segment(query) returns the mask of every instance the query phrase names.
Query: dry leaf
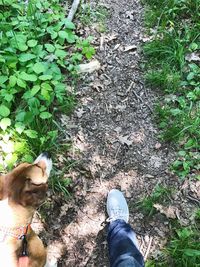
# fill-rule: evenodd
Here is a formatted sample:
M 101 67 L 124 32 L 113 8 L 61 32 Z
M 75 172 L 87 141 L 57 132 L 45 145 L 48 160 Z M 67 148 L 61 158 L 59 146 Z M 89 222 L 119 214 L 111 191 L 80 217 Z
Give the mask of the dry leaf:
M 160 213 L 164 214 L 167 218 L 171 218 L 174 219 L 176 218 L 176 212 L 177 208 L 173 206 L 165 207 L 163 205 L 159 204 L 155 204 L 153 205 Z
M 186 60 L 190 62 L 193 61 L 200 61 L 200 55 L 198 53 L 192 52 L 194 53 L 189 54 L 188 53 L 185 57 Z
M 137 48 L 137 46 L 136 45 L 133 45 L 125 47 L 124 52 L 131 51 L 132 50 L 136 50 Z
M 155 146 L 156 149 L 158 149 L 162 146 L 161 145 L 160 143 L 156 143 Z
M 128 147 L 129 146 L 131 145 L 133 141 L 128 140 L 129 136 L 129 135 L 125 136 L 119 136 L 119 141 L 124 145 L 125 143 Z
M 91 62 L 84 64 L 79 64 L 78 67 L 78 73 L 92 73 L 92 72 L 100 69 L 101 67 L 100 62 L 97 60 L 92 60 Z

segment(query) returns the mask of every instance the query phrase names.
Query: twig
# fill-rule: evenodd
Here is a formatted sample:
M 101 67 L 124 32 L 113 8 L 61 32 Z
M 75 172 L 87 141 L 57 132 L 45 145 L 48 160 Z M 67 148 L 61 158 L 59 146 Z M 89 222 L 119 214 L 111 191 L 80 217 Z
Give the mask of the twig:
M 153 239 L 152 235 L 149 240 L 149 242 L 146 252 L 144 256 L 144 257 L 145 262 L 147 258 L 150 251 L 151 246 Z
M 67 19 L 71 21 L 72 21 L 77 10 L 80 3 L 80 0 L 74 0 L 72 4 L 72 6 L 69 12 Z
M 138 99 L 143 103 L 143 99 L 133 90 L 133 93 L 136 97 Z

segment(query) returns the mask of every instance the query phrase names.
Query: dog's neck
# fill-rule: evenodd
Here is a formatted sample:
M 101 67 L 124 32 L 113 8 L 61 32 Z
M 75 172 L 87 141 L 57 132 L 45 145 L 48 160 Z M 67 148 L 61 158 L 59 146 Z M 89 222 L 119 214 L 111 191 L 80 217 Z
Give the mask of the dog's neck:
M 34 211 L 32 208 L 24 208 L 23 206 L 14 204 L 15 203 L 10 202 L 8 198 L 5 199 L 0 201 L 0 218 L 1 216 L 0 225 L 2 227 L 15 228 L 19 227 L 24 226 L 30 223 L 32 219 Z

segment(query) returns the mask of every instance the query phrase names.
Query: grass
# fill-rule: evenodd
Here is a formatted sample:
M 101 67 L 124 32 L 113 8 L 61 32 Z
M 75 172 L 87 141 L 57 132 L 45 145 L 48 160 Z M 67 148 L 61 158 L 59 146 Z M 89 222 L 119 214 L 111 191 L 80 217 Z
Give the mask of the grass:
M 200 26 L 199 22 L 200 16 L 199 9 L 200 5 L 200 1 L 176 1 L 172 0 L 158 1 L 152 1 L 144 0 L 146 8 L 145 22 L 148 32 L 152 36 L 151 40 L 144 45 L 143 50 L 147 61 L 146 66 L 147 73 L 145 77 L 148 84 L 155 88 L 161 89 L 163 97 L 156 107 L 156 118 L 162 131 L 161 138 L 169 142 L 173 142 L 178 151 L 177 159 L 172 165 L 171 169 L 183 179 L 189 177 L 199 179 L 198 173 L 200 168 L 199 164 L 200 134 L 200 81 L 199 77 L 200 73 L 198 54 L 200 50 Z
M 169 202 L 169 197 L 171 193 L 171 189 L 168 188 L 164 186 L 157 184 L 159 185 L 156 185 L 152 192 L 149 196 L 145 196 L 140 202 L 139 200 L 138 206 L 144 213 L 145 215 L 150 216 L 151 216 L 156 213 L 156 209 L 154 206 L 154 204 L 160 203 L 160 204 Z
M 107 31 L 106 26 L 106 20 L 109 16 L 109 11 L 104 5 L 98 4 L 94 7 L 90 5 L 92 4 L 85 2 L 87 3 L 82 3 L 80 9 L 79 8 L 78 18 L 84 26 L 85 25 L 95 25 L 95 26 L 99 32 L 103 33 Z
M 160 99 L 155 108 L 156 120 L 161 130 L 160 137 L 167 142 L 171 142 L 177 151 L 177 157 L 171 166 L 171 170 L 182 179 L 200 179 L 199 173 L 200 167 L 200 129 L 200 69 L 199 65 L 200 59 L 198 57 L 200 50 L 200 26 L 199 22 L 200 18 L 200 0 L 183 0 L 179 1 L 171 0 L 144 0 L 145 10 L 145 23 L 148 35 L 151 35 L 151 40 L 144 45 L 143 49 L 146 60 L 146 82 L 154 88 L 160 90 L 161 94 Z M 199 229 L 200 231 L 199 208 L 194 214 L 194 220 L 189 227 L 182 227 L 176 219 L 171 222 L 171 232 L 168 238 L 168 242 L 166 246 L 160 253 L 158 257 L 147 261 L 146 267 L 168 266 L 175 267 L 196 267 L 200 266 L 200 240 Z M 150 196 L 142 201 L 142 208 L 152 215 L 154 211 L 153 206 L 156 201 L 162 201 L 163 194 L 155 189 Z

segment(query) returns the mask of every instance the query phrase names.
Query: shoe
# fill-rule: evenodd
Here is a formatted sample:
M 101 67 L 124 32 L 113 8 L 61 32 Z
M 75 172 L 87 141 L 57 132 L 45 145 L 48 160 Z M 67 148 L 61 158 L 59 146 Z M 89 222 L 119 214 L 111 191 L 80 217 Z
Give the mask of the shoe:
M 127 223 L 129 219 L 129 211 L 127 203 L 125 198 L 121 191 L 120 191 L 116 189 L 112 189 L 108 194 L 107 199 L 107 212 L 109 217 L 108 221 L 110 221 L 110 222 L 118 219 L 122 219 L 123 220 Z

